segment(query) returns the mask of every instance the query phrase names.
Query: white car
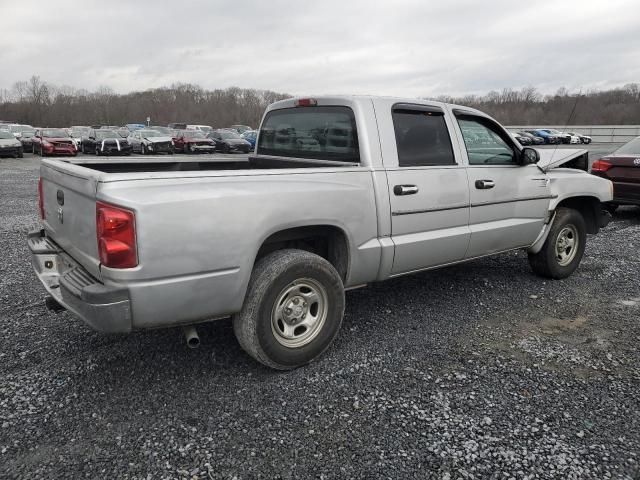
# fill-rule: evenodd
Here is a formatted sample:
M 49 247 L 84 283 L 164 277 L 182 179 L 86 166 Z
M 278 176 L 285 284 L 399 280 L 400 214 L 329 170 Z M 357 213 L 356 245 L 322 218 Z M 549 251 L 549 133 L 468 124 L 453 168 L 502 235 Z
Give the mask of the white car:
M 578 137 L 579 141 L 580 142 L 574 142 L 576 143 L 580 143 L 589 144 L 592 142 L 592 137 L 578 133 L 574 132 L 566 132 L 569 134 L 573 136 Z M 570 143 L 575 143 L 573 142 L 573 141 Z
M 197 130 L 202 132 L 206 135 L 210 134 L 214 129 L 210 126 L 206 125 L 187 125 L 187 129 L 192 130 Z

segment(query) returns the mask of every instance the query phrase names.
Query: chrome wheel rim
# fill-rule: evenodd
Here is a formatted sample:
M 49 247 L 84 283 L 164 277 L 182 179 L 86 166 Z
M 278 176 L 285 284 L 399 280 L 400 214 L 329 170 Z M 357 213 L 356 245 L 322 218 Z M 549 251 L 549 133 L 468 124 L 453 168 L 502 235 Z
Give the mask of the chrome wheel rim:
M 555 246 L 556 260 L 560 266 L 566 266 L 571 263 L 577 254 L 579 243 L 579 238 L 577 228 L 573 225 L 566 225 L 560 232 L 557 237 Z
M 276 340 L 282 345 L 289 348 L 299 348 L 308 344 L 314 340 L 322 329 L 326 321 L 328 306 L 328 295 L 326 289 L 319 283 L 312 279 L 305 278 L 294 281 L 285 287 L 276 298 L 271 315 L 271 324 L 272 332 Z

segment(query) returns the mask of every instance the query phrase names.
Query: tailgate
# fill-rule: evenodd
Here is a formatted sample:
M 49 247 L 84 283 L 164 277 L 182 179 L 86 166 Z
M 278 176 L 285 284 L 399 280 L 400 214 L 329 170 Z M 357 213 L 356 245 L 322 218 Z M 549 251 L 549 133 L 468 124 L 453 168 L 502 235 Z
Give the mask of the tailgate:
M 42 186 L 42 195 L 45 213 L 44 226 L 47 235 L 51 238 L 69 255 L 79 263 L 96 278 L 100 280 L 100 273 L 96 229 L 96 189 L 97 181 L 94 177 L 95 172 L 89 169 L 56 160 L 43 160 L 40 171 Z

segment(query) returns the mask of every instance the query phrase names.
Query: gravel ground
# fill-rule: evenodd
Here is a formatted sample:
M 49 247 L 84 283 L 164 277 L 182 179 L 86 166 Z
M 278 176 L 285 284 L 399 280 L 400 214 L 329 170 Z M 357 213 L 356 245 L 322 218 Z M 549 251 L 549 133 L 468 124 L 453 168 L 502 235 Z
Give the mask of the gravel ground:
M 256 364 L 238 347 L 228 320 L 202 326 L 200 350 L 187 350 L 179 329 L 110 336 L 94 332 L 66 312 L 55 314 L 44 309 L 44 292 L 30 268 L 24 233 L 36 223 L 37 159 L 0 161 L 0 478 L 238 478 L 302 478 L 573 479 L 640 478 L 640 356 L 637 347 L 640 336 L 640 208 L 621 208 L 610 226 L 598 236 L 590 236 L 583 264 L 569 280 L 545 281 L 532 275 L 523 252 L 506 254 L 439 271 L 413 275 L 348 293 L 344 328 L 334 345 L 318 363 L 289 373 L 276 373 Z

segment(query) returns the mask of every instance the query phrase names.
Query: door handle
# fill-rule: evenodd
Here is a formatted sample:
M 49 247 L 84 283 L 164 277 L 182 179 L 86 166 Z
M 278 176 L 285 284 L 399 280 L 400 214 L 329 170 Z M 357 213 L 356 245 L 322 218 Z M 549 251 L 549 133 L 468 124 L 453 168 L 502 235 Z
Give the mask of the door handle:
M 415 185 L 395 185 L 393 191 L 396 196 L 409 195 L 418 193 L 418 187 Z
M 476 189 L 489 189 L 494 188 L 495 184 L 493 180 L 477 180 L 476 179 L 475 184 Z

